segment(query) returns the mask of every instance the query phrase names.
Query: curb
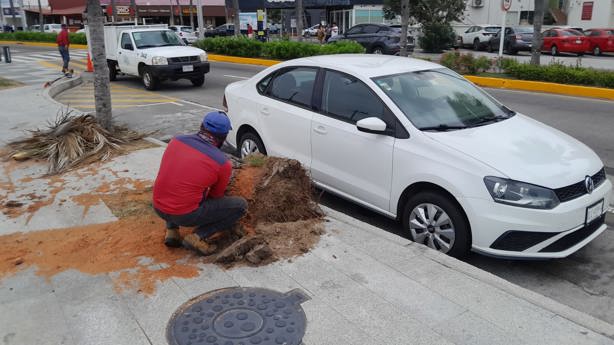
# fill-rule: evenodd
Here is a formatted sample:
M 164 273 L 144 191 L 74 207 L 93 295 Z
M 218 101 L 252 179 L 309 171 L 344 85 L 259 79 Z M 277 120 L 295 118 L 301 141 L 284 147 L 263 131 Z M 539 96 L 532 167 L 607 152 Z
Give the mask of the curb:
M 267 66 L 272 66 L 282 62 L 284 61 L 264 59 L 252 58 L 238 57 L 222 55 L 212 54 L 208 54 L 209 61 L 223 62 L 243 64 Z
M 320 205 L 327 216 L 352 226 L 359 227 L 373 234 L 403 246 L 410 250 L 418 251 L 424 257 L 488 285 L 492 286 L 508 294 L 524 300 L 540 308 L 548 311 L 594 332 L 605 336 L 614 339 L 614 325 L 601 320 L 542 295 L 519 286 L 501 278 L 449 256 L 416 244 L 406 239 L 366 223 L 360 221 L 347 215 L 322 205 Z
M 526 91 L 533 91 L 572 96 L 614 100 L 614 89 L 572 85 L 544 82 L 517 80 L 500 78 L 484 77 L 465 75 L 464 77 L 477 85 L 483 87 L 511 89 Z
M 57 43 L 45 42 L 39 42 L 17 41 L 12 41 L 0 40 L 0 44 L 6 45 L 7 44 L 30 46 L 47 47 L 57 47 Z M 80 49 L 87 49 L 88 47 L 87 45 L 77 44 L 71 44 L 70 46 L 71 48 Z

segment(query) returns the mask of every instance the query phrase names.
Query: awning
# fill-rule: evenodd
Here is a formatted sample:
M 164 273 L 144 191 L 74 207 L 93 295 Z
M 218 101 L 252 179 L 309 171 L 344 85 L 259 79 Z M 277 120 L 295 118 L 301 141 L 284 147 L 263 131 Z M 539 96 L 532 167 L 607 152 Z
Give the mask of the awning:
M 81 5 L 83 6 L 78 6 L 69 8 L 59 9 L 52 9 L 50 13 L 50 14 L 55 15 L 82 15 L 85 11 L 86 5 Z

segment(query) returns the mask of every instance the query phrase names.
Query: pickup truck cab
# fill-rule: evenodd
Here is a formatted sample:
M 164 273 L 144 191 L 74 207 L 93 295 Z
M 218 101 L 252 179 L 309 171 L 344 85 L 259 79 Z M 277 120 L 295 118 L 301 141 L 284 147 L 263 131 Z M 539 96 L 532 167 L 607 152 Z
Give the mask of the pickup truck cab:
M 198 48 L 186 46 L 176 33 L 165 26 L 150 26 L 105 26 L 105 47 L 111 82 L 121 73 L 140 77 L 146 90 L 155 90 L 163 80 L 189 79 L 195 87 L 199 87 L 204 84 L 205 74 L 209 72 L 210 68 L 206 52 Z

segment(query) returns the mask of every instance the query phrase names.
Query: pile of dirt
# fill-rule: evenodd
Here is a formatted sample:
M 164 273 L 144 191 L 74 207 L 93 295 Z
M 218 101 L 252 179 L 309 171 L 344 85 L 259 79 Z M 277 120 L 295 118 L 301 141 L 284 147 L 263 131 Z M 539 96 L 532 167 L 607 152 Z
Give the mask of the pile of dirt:
M 227 267 L 239 264 L 263 265 L 279 259 L 288 259 L 307 252 L 314 247 L 323 232 L 322 214 L 312 197 L 311 182 L 298 162 L 274 158 L 259 158 L 242 164 L 234 171 L 233 181 L 228 194 L 244 196 L 249 202 L 249 213 L 241 221 L 243 231 L 234 231 L 218 242 L 218 252 L 211 256 L 200 257 L 193 252 L 182 248 L 167 248 L 163 243 L 165 223 L 153 212 L 151 204 L 152 193 L 150 185 L 143 181 L 122 179 L 103 184 L 93 193 L 72 197 L 73 201 L 85 207 L 104 202 L 119 220 L 114 222 L 68 228 L 6 235 L 0 237 L 0 280 L 30 267 L 36 267 L 36 273 L 48 279 L 59 273 L 69 270 L 76 270 L 89 274 L 110 274 L 118 290 L 133 289 L 145 294 L 154 293 L 157 283 L 174 277 L 185 278 L 198 277 L 202 268 L 201 263 L 216 263 Z M 63 182 L 61 176 L 49 178 L 49 184 L 59 188 L 54 183 Z M 192 228 L 181 228 L 182 237 L 191 232 Z M 4 205 L 18 210 L 23 205 Z

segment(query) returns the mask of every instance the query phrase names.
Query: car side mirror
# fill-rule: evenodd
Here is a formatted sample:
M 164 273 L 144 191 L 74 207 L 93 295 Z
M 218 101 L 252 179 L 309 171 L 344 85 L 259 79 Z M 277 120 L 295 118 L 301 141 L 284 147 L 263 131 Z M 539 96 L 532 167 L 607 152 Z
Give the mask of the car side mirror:
M 375 134 L 382 134 L 386 132 L 386 123 L 380 119 L 376 117 L 365 118 L 360 120 L 355 124 L 358 130 L 363 132 Z

